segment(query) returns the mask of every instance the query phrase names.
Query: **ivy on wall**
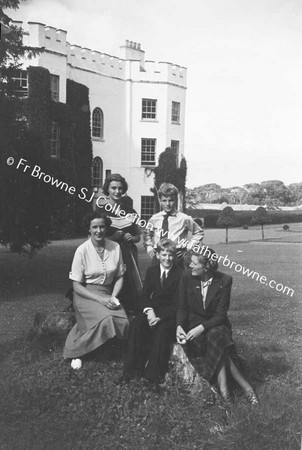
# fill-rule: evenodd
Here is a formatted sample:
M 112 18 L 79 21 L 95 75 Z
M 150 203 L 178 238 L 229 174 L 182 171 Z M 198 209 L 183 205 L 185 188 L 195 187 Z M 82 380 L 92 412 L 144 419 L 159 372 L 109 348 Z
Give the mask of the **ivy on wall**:
M 16 170 L 17 161 L 23 157 L 32 168 L 36 165 L 40 166 L 42 171 L 76 188 L 77 193 L 82 187 L 91 188 L 92 145 L 90 135 L 90 112 L 88 91 L 87 87 L 72 81 L 67 82 L 67 103 L 52 102 L 50 84 L 50 74 L 47 69 L 39 67 L 29 67 L 28 72 L 29 90 L 27 99 L 20 99 L 4 97 L 0 103 L 0 136 L 1 164 L 0 183 L 1 195 L 0 218 L 0 242 L 13 244 L 11 249 L 19 251 L 28 243 L 34 249 L 45 245 L 50 238 L 55 238 L 71 236 L 80 232 L 83 216 L 92 206 L 79 198 L 31 176 L 29 171 Z M 51 122 L 58 122 L 60 129 L 60 158 L 52 158 L 50 152 Z M 16 164 L 11 167 L 7 167 L 6 160 L 9 156 L 14 157 Z

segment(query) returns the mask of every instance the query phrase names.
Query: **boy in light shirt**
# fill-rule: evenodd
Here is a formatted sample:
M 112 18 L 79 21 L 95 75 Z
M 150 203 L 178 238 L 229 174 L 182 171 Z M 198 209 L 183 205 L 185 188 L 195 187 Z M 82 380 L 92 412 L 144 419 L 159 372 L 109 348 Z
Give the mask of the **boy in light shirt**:
M 153 215 L 149 220 L 150 226 L 147 226 L 144 233 L 144 245 L 148 254 L 155 264 L 156 247 L 159 241 L 164 238 L 170 238 L 176 245 L 176 256 L 181 261 L 185 253 L 195 245 L 201 246 L 204 234 L 203 230 L 192 218 L 192 217 L 177 210 L 178 189 L 173 184 L 167 183 L 162 183 L 159 189 L 158 194 L 162 211 Z M 190 233 L 192 236 L 190 239 Z

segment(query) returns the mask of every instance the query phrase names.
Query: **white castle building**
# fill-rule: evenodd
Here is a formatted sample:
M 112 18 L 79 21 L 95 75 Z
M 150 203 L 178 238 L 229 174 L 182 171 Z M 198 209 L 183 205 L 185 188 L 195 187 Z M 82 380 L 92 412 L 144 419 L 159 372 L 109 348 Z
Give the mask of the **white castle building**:
M 134 207 L 142 217 L 149 216 L 153 210 L 153 196 L 150 190 L 154 179 L 152 168 L 158 164 L 158 155 L 168 147 L 174 149 L 178 163 L 184 152 L 185 105 L 186 97 L 186 68 L 170 63 L 145 60 L 145 53 L 137 43 L 128 40 L 120 49 L 121 53 L 120 57 L 68 44 L 66 31 L 34 22 L 13 22 L 25 31 L 24 44 L 46 49 L 34 59 L 24 62 L 25 65 L 40 66 L 48 69 L 51 75 L 51 87 L 53 100 L 66 103 L 66 80 L 70 79 L 88 86 L 91 112 L 91 128 L 94 160 L 92 182 L 96 195 L 100 193 L 100 189 L 107 174 L 118 173 L 125 177 L 129 185 L 128 195 L 132 197 Z

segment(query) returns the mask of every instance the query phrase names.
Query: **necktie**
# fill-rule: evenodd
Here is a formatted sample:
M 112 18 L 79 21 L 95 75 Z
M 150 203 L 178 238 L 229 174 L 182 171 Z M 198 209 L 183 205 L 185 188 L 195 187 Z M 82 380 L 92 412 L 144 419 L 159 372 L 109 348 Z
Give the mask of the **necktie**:
M 164 237 L 168 237 L 167 235 L 169 230 L 168 219 L 168 217 L 171 215 L 167 213 L 168 214 L 165 214 L 162 224 L 162 229 L 163 231 L 162 236 Z
M 162 276 L 161 279 L 161 286 L 162 288 L 166 279 L 166 272 L 164 271 Z

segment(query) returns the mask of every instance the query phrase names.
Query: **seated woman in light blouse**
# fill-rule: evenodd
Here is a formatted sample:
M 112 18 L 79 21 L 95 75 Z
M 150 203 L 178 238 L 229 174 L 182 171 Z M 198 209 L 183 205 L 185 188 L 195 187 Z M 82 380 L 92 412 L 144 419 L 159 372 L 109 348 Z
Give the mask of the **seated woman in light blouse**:
M 63 353 L 63 358 L 71 358 L 71 368 L 78 369 L 82 367 L 81 357 L 94 350 L 103 344 L 109 339 L 116 337 L 120 339 L 127 338 L 129 323 L 126 313 L 118 299 L 123 283 L 124 266 L 121 251 L 119 244 L 105 238 L 106 233 L 112 222 L 103 211 L 96 211 L 86 217 L 89 228 L 90 238 L 76 249 L 69 278 L 73 281 L 74 296 L 73 300 L 75 312 L 76 323 L 68 335 Z

